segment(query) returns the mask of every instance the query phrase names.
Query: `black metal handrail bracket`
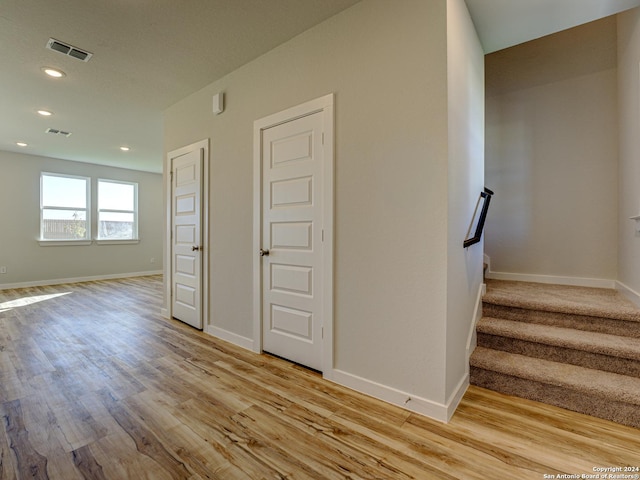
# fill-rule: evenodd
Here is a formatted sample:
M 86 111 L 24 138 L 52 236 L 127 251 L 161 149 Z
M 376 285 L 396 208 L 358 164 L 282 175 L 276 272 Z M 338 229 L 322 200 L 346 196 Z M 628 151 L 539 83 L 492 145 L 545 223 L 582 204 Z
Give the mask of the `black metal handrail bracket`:
M 484 191 L 481 192 L 476 205 L 469 229 L 467 233 L 467 237 L 463 243 L 463 247 L 466 248 L 480 241 L 484 227 L 486 217 L 491 199 L 494 194 L 494 192 L 484 186 Z M 472 237 L 469 236 L 474 226 L 475 225 L 474 233 Z M 478 213 L 479 208 L 480 210 L 479 216 Z

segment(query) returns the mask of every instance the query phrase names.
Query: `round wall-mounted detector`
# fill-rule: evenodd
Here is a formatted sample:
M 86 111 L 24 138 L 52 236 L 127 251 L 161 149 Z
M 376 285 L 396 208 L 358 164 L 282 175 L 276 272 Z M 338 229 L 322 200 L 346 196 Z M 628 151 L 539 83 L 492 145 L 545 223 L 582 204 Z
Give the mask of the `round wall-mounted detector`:
M 62 71 L 58 69 L 50 67 L 42 67 L 42 71 L 47 75 L 54 78 L 60 78 L 66 76 L 65 72 Z

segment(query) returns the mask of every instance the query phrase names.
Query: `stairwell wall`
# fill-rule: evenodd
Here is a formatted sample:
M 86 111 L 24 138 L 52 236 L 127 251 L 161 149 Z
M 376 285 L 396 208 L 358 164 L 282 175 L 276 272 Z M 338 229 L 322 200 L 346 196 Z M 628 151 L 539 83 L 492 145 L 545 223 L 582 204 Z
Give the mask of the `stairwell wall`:
M 512 275 L 535 275 L 548 278 L 603 279 L 613 285 L 617 274 L 618 210 L 618 134 L 616 36 L 616 17 L 603 19 L 487 55 L 486 60 L 486 186 L 495 191 L 486 225 L 485 252 L 491 257 L 491 271 Z
M 632 293 L 632 298 L 640 304 L 640 234 L 635 232 L 636 223 L 628 218 L 640 214 L 640 144 L 638 140 L 640 132 L 640 7 L 618 15 L 618 95 L 620 135 L 619 180 L 618 247 L 618 281 Z
M 484 186 L 484 53 L 467 9 L 463 0 L 448 0 L 447 16 L 448 120 L 448 234 L 447 257 L 447 311 L 446 392 L 447 404 L 456 405 L 455 396 L 464 393 L 464 382 L 468 381 L 468 359 L 466 355 L 466 343 L 470 330 L 475 328 L 474 315 L 477 297 L 482 284 L 483 241 L 464 250 L 463 245 L 474 211 L 478 197 Z

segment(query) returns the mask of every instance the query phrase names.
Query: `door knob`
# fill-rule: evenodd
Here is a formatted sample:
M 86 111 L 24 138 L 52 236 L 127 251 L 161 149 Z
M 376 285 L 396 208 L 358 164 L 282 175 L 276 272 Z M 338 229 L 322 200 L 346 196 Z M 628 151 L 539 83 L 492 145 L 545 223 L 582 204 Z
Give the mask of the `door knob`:
M 199 246 L 194 245 L 193 247 L 192 245 L 192 251 L 197 251 L 201 250 L 201 247 Z
M 261 248 L 259 252 L 259 253 L 261 257 L 265 256 L 269 256 L 270 252 L 267 248 L 266 250 Z

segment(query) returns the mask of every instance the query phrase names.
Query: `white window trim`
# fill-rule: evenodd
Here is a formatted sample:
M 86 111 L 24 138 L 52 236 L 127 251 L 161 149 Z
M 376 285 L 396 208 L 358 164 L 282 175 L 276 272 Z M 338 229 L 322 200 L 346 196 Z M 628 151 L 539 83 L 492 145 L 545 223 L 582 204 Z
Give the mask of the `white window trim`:
M 43 246 L 49 246 L 58 245 L 62 246 L 71 245 L 89 245 L 92 243 L 91 198 L 91 177 L 80 176 L 61 173 L 45 172 L 40 172 L 40 229 L 38 241 Z M 85 180 L 86 190 L 85 188 L 86 205 L 85 209 L 86 221 L 85 219 L 87 234 L 84 239 L 66 239 L 62 240 L 50 239 L 46 239 L 42 238 L 43 226 L 43 213 L 45 209 L 70 210 L 77 211 L 79 208 L 65 207 L 61 207 L 47 206 L 43 205 L 43 177 L 50 176 L 66 178 L 81 179 Z
M 140 239 L 136 238 L 137 239 L 98 239 L 94 240 L 94 243 L 98 245 L 104 245 L 127 244 L 136 244 L 140 243 Z
M 83 246 L 90 245 L 94 242 L 91 240 L 52 240 L 38 239 L 40 246 Z

